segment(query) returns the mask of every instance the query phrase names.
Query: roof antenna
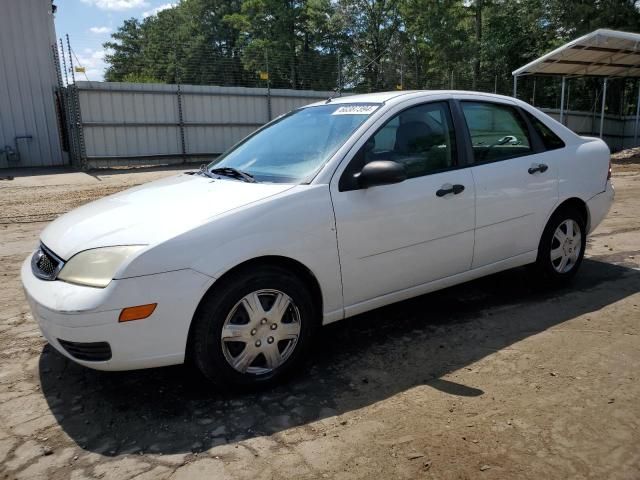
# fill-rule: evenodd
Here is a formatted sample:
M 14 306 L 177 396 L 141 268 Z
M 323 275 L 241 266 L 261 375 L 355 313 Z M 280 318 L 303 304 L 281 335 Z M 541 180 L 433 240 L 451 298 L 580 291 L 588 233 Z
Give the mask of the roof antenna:
M 341 93 L 342 75 L 340 52 L 338 51 L 337 53 L 338 71 L 337 85 L 332 96 L 329 97 L 325 103 L 326 104 L 330 104 L 331 100 L 337 97 L 341 97 Z
M 330 104 L 333 99 L 341 96 L 341 92 L 339 88 L 340 87 L 336 87 L 333 92 L 333 93 L 325 102 L 325 104 Z

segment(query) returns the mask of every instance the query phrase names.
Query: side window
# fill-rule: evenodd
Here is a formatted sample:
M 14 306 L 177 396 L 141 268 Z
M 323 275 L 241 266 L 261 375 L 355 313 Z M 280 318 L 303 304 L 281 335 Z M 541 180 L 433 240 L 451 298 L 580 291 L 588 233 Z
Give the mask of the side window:
M 533 152 L 527 126 L 524 120 L 515 108 L 507 105 L 484 102 L 471 102 L 463 101 L 461 105 L 470 132 L 475 162 L 478 163 L 495 161 L 529 154 Z
M 562 148 L 565 146 L 565 143 L 548 127 L 540 120 L 532 114 L 526 111 L 525 113 L 531 123 L 533 127 L 541 138 L 546 150 L 552 150 Z
M 449 169 L 456 164 L 456 145 L 449 105 L 445 102 L 435 102 L 410 108 L 399 113 L 391 119 L 375 133 L 369 139 L 354 157 L 342 176 L 339 187 L 341 191 L 357 188 L 352 178 L 368 163 L 377 160 L 392 160 L 404 165 L 409 179 Z

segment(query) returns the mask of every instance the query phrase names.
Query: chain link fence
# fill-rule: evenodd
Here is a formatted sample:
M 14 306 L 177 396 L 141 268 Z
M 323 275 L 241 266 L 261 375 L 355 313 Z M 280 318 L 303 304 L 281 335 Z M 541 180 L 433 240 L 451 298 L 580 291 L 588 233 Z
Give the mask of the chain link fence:
M 513 79 L 509 71 L 484 72 L 476 79 L 471 67 L 459 69 L 442 69 L 438 72 L 426 71 L 418 60 L 394 55 L 390 47 L 372 59 L 363 55 L 344 58 L 336 51 L 275 51 L 269 48 L 222 52 L 204 44 L 186 43 L 158 48 L 126 61 L 111 52 L 96 54 L 87 47 L 73 46 L 68 36 L 54 47 L 53 54 L 59 67 L 56 97 L 64 147 L 68 150 L 73 165 L 80 168 L 162 162 L 172 158 L 185 162 L 217 155 L 237 140 L 274 117 L 274 102 L 279 104 L 277 115 L 283 113 L 282 108 L 294 108 L 329 96 L 380 91 L 425 89 L 468 90 L 508 95 L 513 95 Z M 594 135 L 594 118 L 600 110 L 602 79 L 576 78 L 567 82 L 565 110 L 579 113 L 570 126 L 580 134 Z M 539 108 L 554 111 L 560 108 L 560 77 L 519 77 L 517 97 Z M 609 79 L 606 113 L 624 122 L 623 116 L 635 114 L 638 79 Z M 169 126 L 177 128 L 176 143 L 154 152 L 152 135 L 141 139 L 140 132 L 145 128 L 160 128 Z M 628 128 L 612 128 L 610 145 L 625 144 Z M 109 148 L 107 142 L 118 143 L 134 142 L 135 148 Z M 168 94 L 173 97 L 164 111 L 157 110 L 164 104 Z M 227 133 L 222 135 L 226 122 L 219 115 L 222 110 L 226 111 Z M 202 142 L 207 135 L 219 138 L 214 142 Z M 97 113 L 101 108 L 111 112 L 102 116 Z M 148 102 L 151 97 L 158 101 L 155 107 Z M 126 109 L 123 102 L 128 102 L 131 108 Z M 279 99 L 293 98 L 282 103 Z M 198 126 L 205 129 L 196 133 Z
M 493 71 L 482 67 L 478 77 L 474 77 L 472 65 L 426 69 L 419 58 L 408 58 L 403 55 L 395 55 L 390 46 L 374 59 L 362 54 L 343 57 L 334 49 L 289 52 L 267 48 L 233 49 L 216 49 L 199 39 L 168 46 L 145 47 L 144 54 L 123 58 L 110 50 L 94 51 L 83 40 L 74 45 L 67 40 L 57 55 L 62 59 L 63 85 L 74 83 L 74 75 L 81 81 L 111 81 L 139 83 L 202 85 L 276 89 L 331 91 L 342 93 L 365 93 L 379 91 L 423 89 L 445 89 L 468 90 L 508 95 L 513 94 L 513 79 L 508 69 Z M 560 108 L 560 77 L 519 77 L 518 97 L 540 108 Z M 581 77 L 569 80 L 565 105 L 569 109 L 589 112 L 597 108 L 602 89 L 602 79 Z M 609 80 L 606 110 L 608 114 L 629 115 L 636 111 L 638 79 L 618 78 Z M 456 65 L 456 60 L 451 58 L 451 64 Z
M 363 54 L 343 57 L 337 49 L 284 51 L 271 48 L 229 48 L 222 51 L 197 39 L 175 45 L 144 47 L 144 54 L 123 56 L 107 48 L 99 51 L 92 49 L 87 40 L 83 39 L 75 44 L 60 45 L 68 50 L 58 55 L 66 59 L 69 72 L 75 69 L 79 80 L 88 81 L 205 85 L 304 90 L 336 91 L 351 93 L 365 93 L 378 91 L 424 89 L 444 89 L 475 90 L 509 95 L 511 91 L 511 76 L 509 71 L 485 71 L 475 80 L 471 68 L 442 68 L 435 72 L 426 70 L 418 58 L 406 58 L 402 55 L 395 56 L 391 45 L 373 59 Z

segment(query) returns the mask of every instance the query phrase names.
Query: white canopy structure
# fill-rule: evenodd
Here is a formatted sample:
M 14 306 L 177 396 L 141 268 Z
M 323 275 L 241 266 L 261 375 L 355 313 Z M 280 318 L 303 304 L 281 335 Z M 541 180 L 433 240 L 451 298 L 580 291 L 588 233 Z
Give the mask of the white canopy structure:
M 636 78 L 640 77 L 640 34 L 603 29 L 602 28 L 570 42 L 548 53 L 512 72 L 514 79 L 513 97 L 517 95 L 517 81 L 519 76 L 536 75 L 545 75 L 562 76 L 562 85 L 560 115 L 561 123 L 563 119 L 564 113 L 565 82 L 567 78 L 584 76 L 603 77 L 603 89 L 600 124 L 600 138 L 603 134 L 605 102 L 607 87 L 607 79 L 613 77 L 617 78 L 626 77 Z M 640 86 L 639 86 L 634 140 L 637 141 L 638 123 L 640 115 Z

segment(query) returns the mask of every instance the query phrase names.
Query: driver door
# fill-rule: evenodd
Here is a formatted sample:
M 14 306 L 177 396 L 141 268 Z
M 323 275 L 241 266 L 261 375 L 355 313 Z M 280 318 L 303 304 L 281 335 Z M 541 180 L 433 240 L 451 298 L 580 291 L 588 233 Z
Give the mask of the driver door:
M 455 134 L 448 101 L 441 101 L 414 106 L 397 113 L 364 142 L 336 182 L 332 182 L 331 193 L 334 206 L 343 283 L 345 310 L 347 316 L 372 308 L 416 295 L 428 290 L 428 283 L 467 271 L 471 266 L 474 240 L 475 196 L 473 179 L 469 169 L 459 162 L 458 153 L 461 149 Z M 392 160 L 405 165 L 408 179 L 400 183 L 363 188 L 358 186 L 357 175 L 365 164 L 375 160 Z

